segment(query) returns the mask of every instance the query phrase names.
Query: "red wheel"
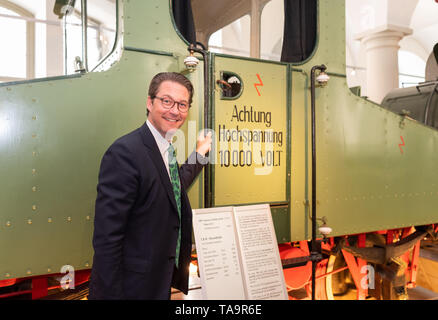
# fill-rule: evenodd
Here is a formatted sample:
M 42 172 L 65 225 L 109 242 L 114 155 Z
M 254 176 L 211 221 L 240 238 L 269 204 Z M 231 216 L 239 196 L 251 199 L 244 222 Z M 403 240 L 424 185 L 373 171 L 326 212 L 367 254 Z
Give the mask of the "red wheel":
M 304 287 L 306 283 L 310 280 L 312 271 L 311 262 L 309 262 L 305 265 L 300 267 L 285 269 L 283 271 L 287 288 L 288 291 L 292 290 L 296 290 Z M 288 244 L 279 244 L 280 259 L 287 259 L 307 256 L 309 255 L 308 250 L 292 246 Z

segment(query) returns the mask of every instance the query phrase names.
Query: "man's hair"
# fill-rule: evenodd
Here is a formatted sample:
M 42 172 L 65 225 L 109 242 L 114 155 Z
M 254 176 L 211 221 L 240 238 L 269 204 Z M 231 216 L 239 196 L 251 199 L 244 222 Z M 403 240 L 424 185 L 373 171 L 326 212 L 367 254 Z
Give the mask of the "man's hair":
M 189 100 L 188 102 L 190 106 L 192 102 L 193 92 L 194 91 L 193 86 L 189 79 L 183 75 L 179 73 L 173 72 L 163 72 L 155 75 L 151 81 L 149 88 L 148 94 L 151 98 L 155 98 L 161 83 L 165 81 L 169 81 L 177 83 L 182 85 L 188 90 L 189 94 Z

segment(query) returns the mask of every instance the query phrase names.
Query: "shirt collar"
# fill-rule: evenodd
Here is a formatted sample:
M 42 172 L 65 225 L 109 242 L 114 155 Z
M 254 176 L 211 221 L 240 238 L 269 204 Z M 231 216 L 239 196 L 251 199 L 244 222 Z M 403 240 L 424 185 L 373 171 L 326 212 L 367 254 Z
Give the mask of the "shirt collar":
M 167 150 L 169 148 L 170 144 L 158 131 L 148 119 L 146 122 L 157 144 L 161 154 L 164 155 L 164 154 Z

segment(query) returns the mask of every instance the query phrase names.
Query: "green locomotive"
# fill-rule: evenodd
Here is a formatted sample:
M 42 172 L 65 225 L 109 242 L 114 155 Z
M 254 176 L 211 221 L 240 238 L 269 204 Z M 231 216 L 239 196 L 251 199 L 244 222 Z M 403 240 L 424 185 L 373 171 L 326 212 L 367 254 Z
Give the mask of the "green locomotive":
M 360 299 L 372 296 L 388 299 L 405 297 L 407 287 L 415 286 L 420 240 L 437 232 L 438 174 L 434 169 L 438 146 L 438 132 L 435 128 L 389 110 L 358 96 L 348 88 L 345 72 L 345 5 L 343 0 L 309 0 L 299 23 L 306 23 L 302 37 L 301 57 L 298 61 L 282 62 L 214 53 L 193 42 L 191 26 L 207 26 L 216 9 L 233 16 L 246 14 L 251 8 L 250 1 L 242 1 L 236 13 L 225 10 L 231 1 L 199 1 L 193 25 L 191 13 L 182 16 L 178 10 L 185 2 L 166 0 L 118 0 L 116 40 L 111 53 L 91 72 L 23 81 L 0 83 L 0 189 L 0 285 L 8 297 L 7 288 L 31 281 L 33 298 L 47 295 L 48 279 L 65 275 L 65 265 L 74 268 L 77 283 L 87 280 L 93 257 L 92 242 L 94 205 L 99 164 L 104 151 L 118 137 L 141 125 L 146 117 L 147 84 L 156 73 L 163 71 L 183 72 L 195 85 L 194 102 L 183 130 L 186 155 L 193 149 L 198 131 L 205 128 L 214 129 L 216 146 L 210 154 L 212 163 L 191 188 L 189 196 L 193 208 L 264 203 L 270 204 L 281 256 L 285 263 L 284 273 L 292 300 L 300 289 L 310 298 L 313 284 L 313 296 L 317 299 L 331 298 L 347 290 L 348 281 L 353 281 Z M 362 286 L 363 279 L 369 279 L 368 266 L 373 267 L 376 287 Z M 314 81 L 317 75 L 331 77 L 325 86 Z M 57 1 L 57 5 L 68 5 L 71 1 Z

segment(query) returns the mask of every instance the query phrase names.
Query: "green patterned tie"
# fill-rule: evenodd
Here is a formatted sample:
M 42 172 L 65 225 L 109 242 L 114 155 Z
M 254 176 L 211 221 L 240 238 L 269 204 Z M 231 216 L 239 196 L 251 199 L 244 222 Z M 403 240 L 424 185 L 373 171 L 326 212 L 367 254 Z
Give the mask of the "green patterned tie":
M 181 236 L 181 190 L 179 177 L 178 170 L 178 163 L 177 165 L 175 150 L 171 143 L 168 149 L 169 168 L 171 181 L 176 202 L 178 210 L 178 214 L 180 219 L 180 225 L 176 249 L 175 263 L 177 267 L 178 265 L 180 248 Z

